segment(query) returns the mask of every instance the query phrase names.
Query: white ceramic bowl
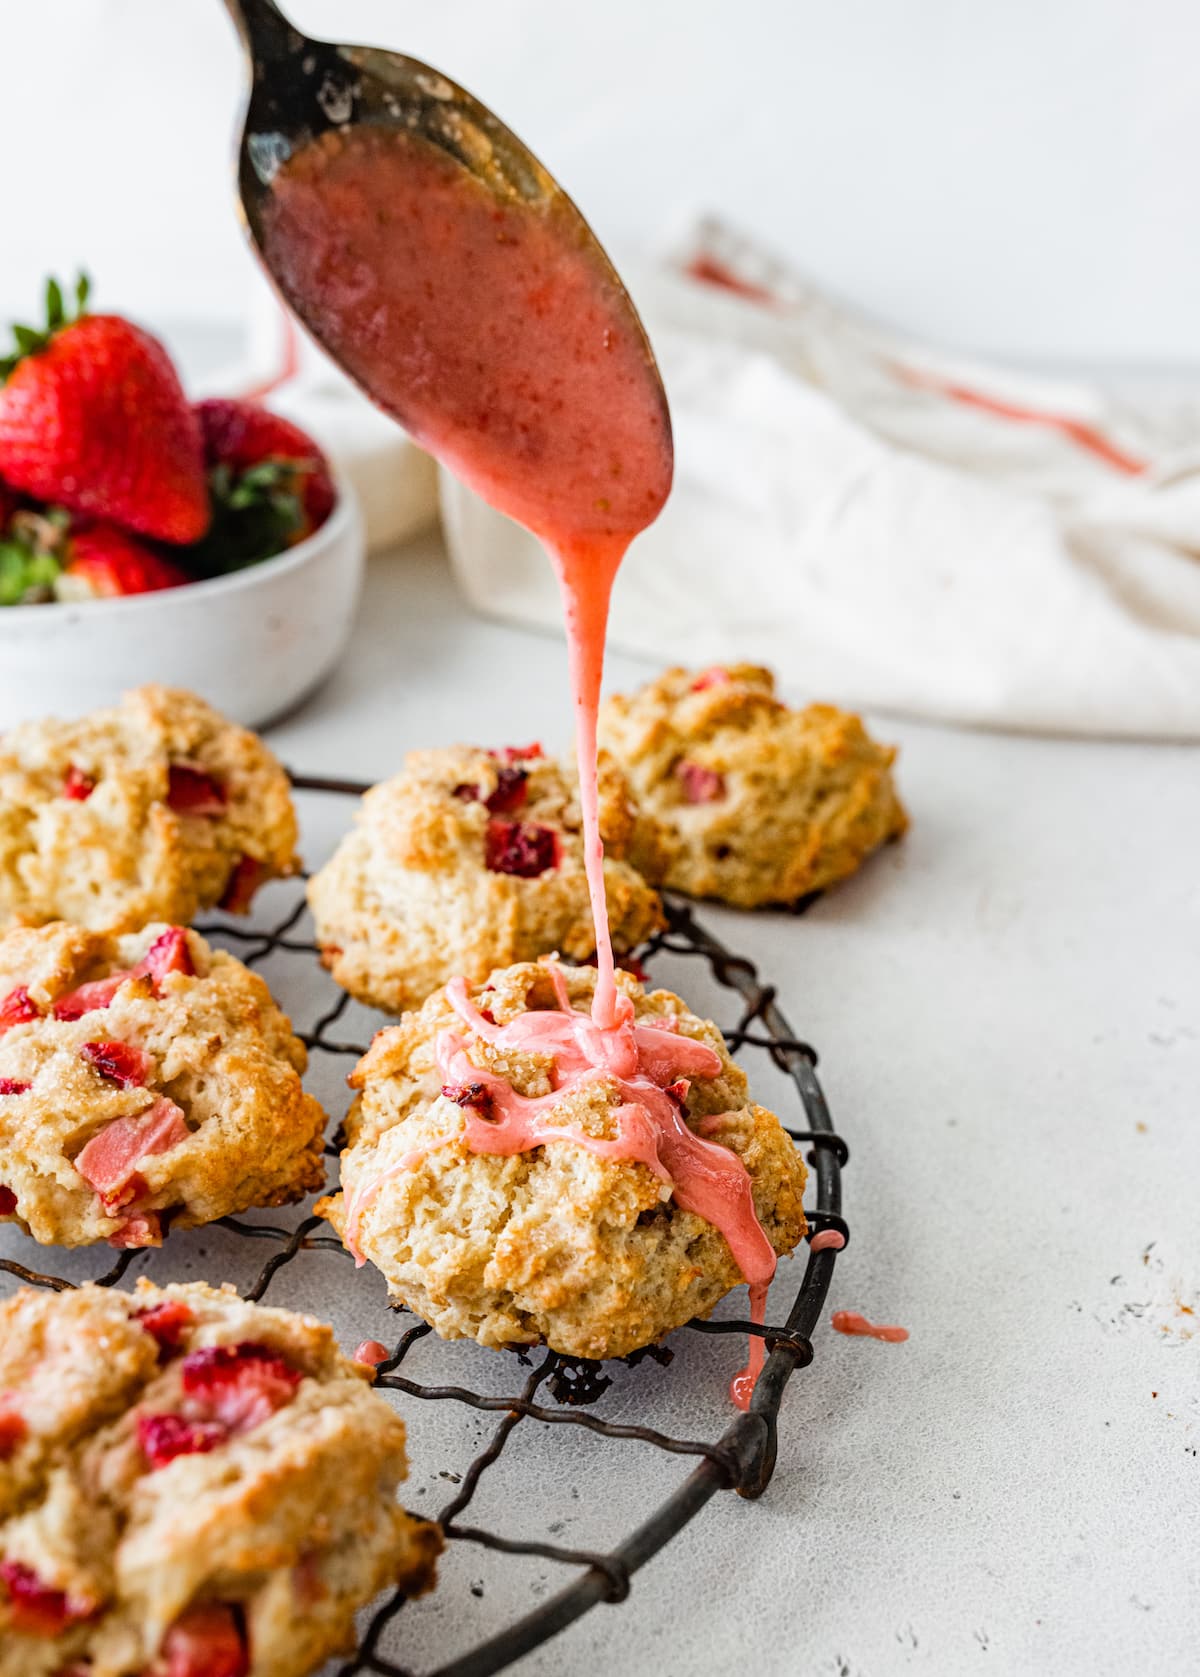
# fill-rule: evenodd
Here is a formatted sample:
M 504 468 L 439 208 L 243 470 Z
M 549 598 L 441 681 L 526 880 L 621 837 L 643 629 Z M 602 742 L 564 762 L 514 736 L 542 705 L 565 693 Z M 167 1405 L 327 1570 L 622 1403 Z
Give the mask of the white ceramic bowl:
M 344 475 L 337 476 L 338 502 L 322 528 L 281 555 L 231 575 L 138 596 L 71 603 L 0 608 L 0 731 L 16 722 L 50 716 L 71 718 L 116 701 L 124 690 L 151 681 L 191 689 L 232 719 L 256 728 L 288 711 L 332 669 L 348 639 L 362 585 L 366 541 L 357 499 Z

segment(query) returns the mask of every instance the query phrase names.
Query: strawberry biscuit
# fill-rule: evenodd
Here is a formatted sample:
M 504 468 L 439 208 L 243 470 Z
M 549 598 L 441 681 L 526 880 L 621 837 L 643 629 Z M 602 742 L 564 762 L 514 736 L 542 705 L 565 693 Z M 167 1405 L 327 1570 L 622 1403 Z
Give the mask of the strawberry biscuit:
M 454 982 L 378 1037 L 349 1080 L 359 1094 L 347 1116 L 340 1193 L 317 1204 L 354 1254 L 377 1265 L 393 1294 L 447 1338 L 471 1337 L 490 1347 L 544 1342 L 568 1357 L 618 1357 L 657 1340 L 696 1315 L 705 1315 L 742 1280 L 769 1281 L 778 1255 L 791 1251 L 803 1237 L 805 1165 L 775 1115 L 749 1101 L 745 1076 L 729 1057 L 720 1033 L 668 991 L 647 992 L 625 972 L 616 976 L 628 1027 L 591 1070 L 577 1071 L 597 1036 L 588 1016 L 596 974 L 545 960 L 494 972 L 484 988 Z
M 793 711 L 776 697 L 770 671 L 743 663 L 694 673 L 675 667 L 629 696 L 611 696 L 600 709 L 600 740 L 625 771 L 643 817 L 631 854 L 653 883 L 746 908 L 791 901 L 851 875 L 874 849 L 903 833 L 908 823 L 890 772 L 895 750 L 874 743 L 857 717 L 824 704 Z
M 120 705 L 71 723 L 54 720 L 19 725 L 0 738 L 0 929 L 66 919 L 97 930 L 129 931 L 157 919 L 186 923 L 204 906 L 246 909 L 259 882 L 296 871 L 296 821 L 285 772 L 256 735 L 231 724 L 193 694 L 149 685 L 126 695 Z
M 0 936 L 0 1216 L 16 1221 L 39 1242 L 73 1246 L 108 1240 L 114 1246 L 157 1246 L 168 1224 L 189 1228 L 243 1209 L 293 1201 L 321 1185 L 324 1111 L 300 1084 L 307 1054 L 261 979 L 233 957 L 180 927 L 157 925 L 117 939 L 59 923 Z
M 556 951 L 578 961 L 594 955 L 595 939 L 585 873 L 577 785 L 562 767 L 535 746 L 490 752 L 469 747 L 413 752 L 400 773 L 366 793 L 355 828 L 309 885 L 309 898 L 325 960 L 338 983 L 363 1002 L 394 1012 L 418 1004 L 440 984 L 459 974 L 476 983 L 498 966 Z M 635 821 L 623 777 L 611 762 L 600 763 L 600 812 L 609 918 L 615 949 L 627 953 L 663 924 L 659 899 L 626 859 Z
M 197 1284 L 157 1288 L 142 1280 L 133 1294 L 89 1286 L 59 1294 L 23 1290 L 0 1305 L 0 1677 L 301 1677 L 353 1642 L 353 1615 L 381 1589 L 397 1585 L 413 1594 L 431 1586 L 440 1539 L 435 1527 L 410 1517 L 395 1499 L 406 1470 L 405 1425 L 385 1401 L 370 1391 L 371 1371 L 340 1355 L 329 1328 L 310 1317 L 245 1303 L 232 1292 Z

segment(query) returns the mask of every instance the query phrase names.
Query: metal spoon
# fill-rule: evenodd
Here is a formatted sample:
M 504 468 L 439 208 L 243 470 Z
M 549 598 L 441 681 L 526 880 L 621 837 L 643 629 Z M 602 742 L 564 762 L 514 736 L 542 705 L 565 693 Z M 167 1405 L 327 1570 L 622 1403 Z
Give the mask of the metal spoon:
M 604 272 L 623 316 L 643 348 L 647 380 L 667 417 L 667 399 L 649 340 L 615 268 L 577 208 L 535 156 L 491 111 L 450 79 L 418 60 L 386 50 L 314 40 L 297 31 L 272 0 L 225 0 L 244 44 L 252 79 L 237 165 L 241 209 L 257 254 L 297 315 L 318 341 L 324 340 L 309 299 L 284 287 L 268 258 L 263 230 L 275 176 L 286 160 L 323 133 L 367 124 L 421 135 L 488 188 L 499 202 L 543 215 L 552 209 L 564 240 L 587 255 Z M 356 380 L 372 395 L 368 380 L 360 373 Z

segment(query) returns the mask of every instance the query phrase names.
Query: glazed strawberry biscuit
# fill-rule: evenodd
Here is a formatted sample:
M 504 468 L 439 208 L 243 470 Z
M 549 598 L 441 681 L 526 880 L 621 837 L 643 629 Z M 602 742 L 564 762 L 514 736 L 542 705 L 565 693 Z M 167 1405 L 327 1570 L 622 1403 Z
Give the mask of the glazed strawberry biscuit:
M 39 1242 L 73 1246 L 106 1240 L 116 1246 L 158 1245 L 167 1226 L 193 1227 L 242 1209 L 296 1200 L 322 1184 L 323 1109 L 301 1086 L 306 1053 L 259 976 L 191 931 L 159 924 L 117 939 L 61 923 L 0 936 L 0 1216 L 16 1221 Z
M 431 1585 L 440 1539 L 435 1527 L 412 1519 L 395 1500 L 406 1467 L 404 1424 L 369 1388 L 372 1372 L 340 1355 L 329 1328 L 307 1316 L 244 1303 L 231 1291 L 195 1284 L 159 1289 L 142 1280 L 133 1295 L 90 1286 L 59 1294 L 23 1290 L 0 1306 L 0 1677 L 300 1677 L 352 1642 L 354 1613 L 384 1587 L 398 1585 L 413 1594 Z
M 585 873 L 577 788 L 560 765 L 534 747 L 493 752 L 463 747 L 411 753 L 401 774 L 373 788 L 362 802 L 355 828 L 308 886 L 319 941 L 336 980 L 360 1001 L 395 1012 L 420 1003 L 439 985 L 459 973 L 478 983 L 495 967 L 557 951 L 578 961 L 594 955 L 595 937 Z M 626 859 L 635 821 L 624 779 L 611 762 L 600 764 L 601 829 L 606 853 L 604 873 L 613 942 L 619 952 L 633 949 L 662 925 L 660 900 Z
M 495 972 L 484 987 L 454 981 L 376 1040 L 349 1080 L 359 1092 L 347 1118 L 340 1194 L 317 1204 L 354 1255 L 379 1267 L 392 1294 L 449 1338 L 470 1337 L 491 1346 L 544 1342 L 565 1355 L 594 1358 L 625 1355 L 712 1308 L 733 1286 L 750 1281 L 752 1308 L 759 1308 L 778 1257 L 796 1247 L 806 1229 L 801 1203 L 806 1169 L 775 1115 L 749 1101 L 744 1074 L 732 1063 L 719 1032 L 668 991 L 645 992 L 630 975 L 619 973 L 618 1026 L 599 1033 L 589 1016 L 595 973 L 545 960 Z
M 612 696 L 601 708 L 600 739 L 626 773 L 643 818 L 632 857 L 654 883 L 747 908 L 790 901 L 849 876 L 881 844 L 902 834 L 908 823 L 890 772 L 895 750 L 874 743 L 857 717 L 823 704 L 794 711 L 776 697 L 771 672 L 740 663 L 699 672 L 671 669 L 630 696 Z
M 256 735 L 231 724 L 193 694 L 149 685 L 126 695 L 119 705 L 70 723 L 54 720 L 19 725 L 0 737 L 0 929 L 66 919 L 99 930 L 132 931 L 154 919 L 186 923 L 204 906 L 246 909 L 258 883 L 296 870 L 296 822 L 285 772 Z

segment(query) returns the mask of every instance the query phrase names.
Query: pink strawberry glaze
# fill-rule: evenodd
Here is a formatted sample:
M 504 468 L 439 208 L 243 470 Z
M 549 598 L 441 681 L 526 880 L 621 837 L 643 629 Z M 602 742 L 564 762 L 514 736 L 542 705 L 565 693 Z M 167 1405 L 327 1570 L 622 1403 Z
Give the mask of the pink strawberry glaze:
M 846 1246 L 845 1237 L 837 1229 L 829 1229 L 818 1232 L 810 1240 L 809 1244 L 811 1252 L 819 1252 L 825 1250 L 841 1250 Z
M 671 1186 L 675 1202 L 719 1228 L 752 1290 L 765 1288 L 775 1270 L 775 1254 L 755 1214 L 749 1176 L 735 1152 L 696 1134 L 686 1123 L 679 1091 L 667 1091 L 680 1078 L 719 1075 L 722 1061 L 711 1047 L 679 1033 L 671 1024 L 636 1023 L 632 1001 L 617 993 L 615 1025 L 606 1028 L 572 1007 L 560 969 L 547 963 L 559 1002 L 558 1008 L 525 1012 L 502 1027 L 488 1022 L 469 1000 L 465 980 L 455 979 L 446 988 L 452 1006 L 471 1032 L 503 1050 L 547 1055 L 554 1063 L 554 1091 L 544 1097 L 522 1097 L 505 1080 L 474 1066 L 467 1057 L 464 1037 L 452 1030 L 442 1031 L 435 1045 L 436 1061 L 445 1086 L 472 1089 L 479 1084 L 490 1098 L 485 1115 L 474 1102 L 462 1105 L 464 1130 L 409 1153 L 352 1196 L 347 1210 L 346 1243 L 360 1265 L 364 1261 L 357 1239 L 361 1219 L 386 1181 L 418 1164 L 429 1152 L 462 1136 L 471 1152 L 507 1156 L 566 1139 L 599 1156 L 641 1162 Z M 615 1111 L 618 1134 L 609 1140 L 552 1121 L 549 1115 L 570 1091 L 591 1083 L 616 1083 L 621 1099 Z
M 356 1348 L 353 1354 L 353 1360 L 365 1366 L 374 1367 L 387 1360 L 391 1353 L 386 1346 L 376 1340 L 363 1340 Z
M 871 1337 L 881 1341 L 892 1343 L 905 1342 L 909 1337 L 908 1329 L 897 1326 L 874 1325 L 859 1313 L 845 1310 L 833 1312 L 831 1323 L 834 1330 L 845 1335 Z
M 159 1097 L 150 1106 L 131 1116 L 115 1119 L 98 1132 L 83 1148 L 74 1161 L 76 1171 L 103 1199 L 106 1206 L 114 1209 L 123 1202 L 123 1192 L 130 1184 L 136 1164 L 144 1158 L 168 1151 L 187 1139 L 190 1134 L 181 1109 L 166 1097 Z

